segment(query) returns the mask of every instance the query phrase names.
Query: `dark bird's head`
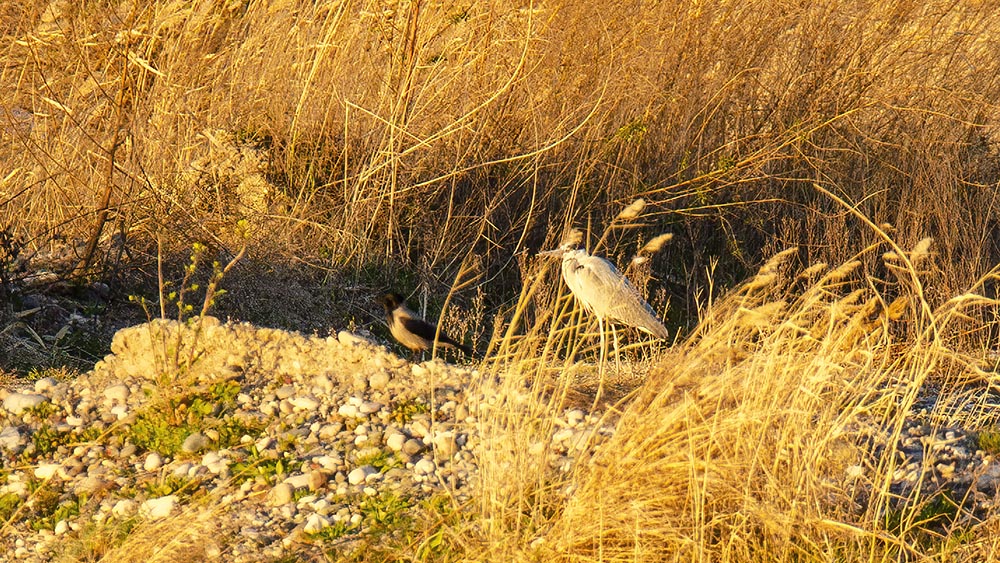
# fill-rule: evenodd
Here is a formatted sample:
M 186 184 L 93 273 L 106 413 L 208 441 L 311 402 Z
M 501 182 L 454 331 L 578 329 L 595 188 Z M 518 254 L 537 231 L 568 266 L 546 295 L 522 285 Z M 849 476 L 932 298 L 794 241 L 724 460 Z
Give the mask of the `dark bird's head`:
M 386 313 L 390 313 L 400 306 L 404 303 L 403 297 L 397 293 L 388 293 L 383 295 L 380 301 L 384 308 Z

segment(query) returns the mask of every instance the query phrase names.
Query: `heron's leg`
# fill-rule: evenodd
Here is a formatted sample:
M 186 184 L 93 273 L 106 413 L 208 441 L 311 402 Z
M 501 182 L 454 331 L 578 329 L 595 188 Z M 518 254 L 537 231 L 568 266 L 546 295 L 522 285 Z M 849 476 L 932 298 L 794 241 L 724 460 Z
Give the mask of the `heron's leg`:
M 613 336 L 613 340 L 617 372 L 620 374 L 622 370 L 621 366 L 620 357 L 619 341 L 616 329 L 614 324 L 609 322 L 609 327 L 611 331 Z
M 600 333 L 600 348 L 599 371 L 599 377 L 598 388 L 594 400 L 592 411 L 596 410 L 597 406 L 602 394 L 605 376 L 606 362 L 606 339 L 604 331 L 603 317 L 598 316 L 599 329 Z

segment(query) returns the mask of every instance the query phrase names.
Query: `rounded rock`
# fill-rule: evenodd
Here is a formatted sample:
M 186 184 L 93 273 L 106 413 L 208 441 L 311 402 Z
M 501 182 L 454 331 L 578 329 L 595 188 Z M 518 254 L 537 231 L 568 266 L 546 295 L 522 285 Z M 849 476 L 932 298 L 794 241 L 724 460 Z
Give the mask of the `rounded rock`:
M 184 441 L 181 447 L 181 450 L 186 453 L 195 453 L 205 448 L 208 444 L 208 438 L 200 432 L 196 432 L 189 435 Z
M 414 467 L 414 471 L 419 475 L 428 475 L 433 473 L 437 466 L 434 461 L 426 458 L 423 458 L 417 462 Z
M 143 464 L 143 468 L 147 471 L 154 471 L 160 468 L 163 462 L 162 458 L 157 452 L 152 452 L 147 455 Z
M 31 393 L 17 393 L 15 392 L 8 395 L 3 401 L 3 405 L 4 409 L 16 415 L 22 414 L 24 410 L 32 408 L 44 402 L 48 401 L 48 398 L 43 395 Z
M 123 384 L 115 384 L 117 385 L 112 385 L 106 388 L 103 393 L 104 397 L 109 401 L 121 404 L 126 402 L 130 394 L 130 391 L 127 385 Z
M 381 390 L 386 388 L 390 380 L 389 372 L 384 371 L 379 371 L 371 375 L 368 382 L 370 388 L 374 390 Z
M 178 497 L 175 495 L 167 495 L 169 496 L 160 497 L 147 500 L 140 505 L 139 510 L 139 514 L 148 519 L 153 520 L 164 518 L 170 515 L 178 503 Z
M 321 531 L 332 524 L 331 520 L 327 517 L 316 513 L 312 513 L 307 518 L 303 528 L 304 532 L 313 534 Z
M 25 438 L 22 436 L 17 427 L 9 426 L 0 430 L 0 449 L 11 450 L 16 450 L 25 444 Z
M 375 467 L 369 465 L 365 465 L 352 470 L 348 475 L 348 482 L 352 485 L 358 485 L 366 482 L 368 476 L 379 472 Z
M 43 480 L 49 479 L 56 475 L 61 467 L 59 463 L 44 463 L 35 468 L 33 473 L 36 478 Z
M 270 503 L 274 506 L 280 506 L 293 502 L 294 487 L 285 481 L 274 486 L 270 492 Z

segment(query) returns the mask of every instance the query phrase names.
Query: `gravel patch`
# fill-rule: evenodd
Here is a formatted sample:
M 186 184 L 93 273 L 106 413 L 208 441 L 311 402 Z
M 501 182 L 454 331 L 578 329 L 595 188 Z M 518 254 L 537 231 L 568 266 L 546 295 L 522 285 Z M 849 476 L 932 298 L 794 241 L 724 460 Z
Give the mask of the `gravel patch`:
M 201 328 L 161 320 L 118 331 L 110 354 L 91 371 L 67 382 L 48 378 L 23 387 L 0 390 L 0 451 L 6 473 L 0 481 L 0 504 L 23 510 L 0 541 L 0 549 L 20 561 L 43 562 L 58 554 L 62 543 L 89 525 L 167 519 L 198 503 L 209 503 L 218 514 L 211 550 L 217 560 L 240 562 L 266 561 L 320 547 L 322 534 L 342 534 L 344 543 L 373 524 L 371 504 L 403 500 L 410 505 L 442 494 L 458 505 L 468 500 L 477 484 L 477 454 L 485 444 L 478 422 L 498 399 L 481 394 L 478 370 L 437 361 L 413 364 L 353 333 L 324 338 L 241 324 L 223 324 L 207 316 Z M 595 433 L 599 417 L 574 408 L 559 419 L 548 447 L 552 467 L 567 471 L 592 436 L 610 434 L 610 426 Z

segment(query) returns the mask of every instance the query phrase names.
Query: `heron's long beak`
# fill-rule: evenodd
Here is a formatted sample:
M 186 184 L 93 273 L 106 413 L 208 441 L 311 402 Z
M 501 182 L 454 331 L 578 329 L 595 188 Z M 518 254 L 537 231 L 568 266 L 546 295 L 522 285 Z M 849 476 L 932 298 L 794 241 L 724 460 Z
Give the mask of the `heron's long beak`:
M 565 249 L 561 248 L 557 248 L 552 250 L 544 251 L 538 253 L 537 256 L 542 257 L 561 257 L 565 253 Z

